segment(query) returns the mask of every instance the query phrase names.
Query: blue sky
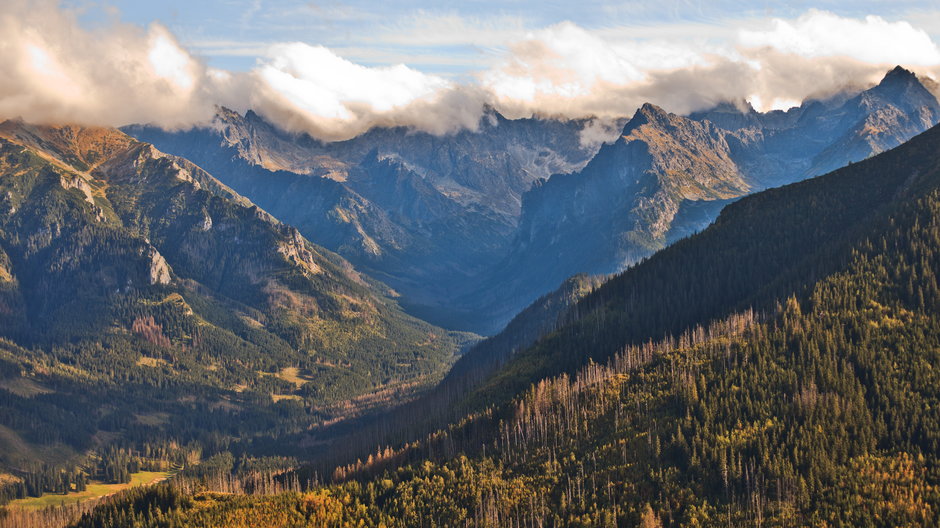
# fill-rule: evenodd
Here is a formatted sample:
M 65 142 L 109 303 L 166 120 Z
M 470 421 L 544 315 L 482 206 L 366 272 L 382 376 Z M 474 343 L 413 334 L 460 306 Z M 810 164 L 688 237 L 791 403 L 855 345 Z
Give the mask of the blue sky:
M 80 11 L 83 24 L 93 26 L 117 19 L 143 26 L 157 21 L 168 27 L 187 48 L 213 66 L 230 70 L 250 70 L 271 43 L 290 41 L 326 46 L 342 57 L 369 66 L 403 63 L 422 71 L 454 76 L 488 66 L 504 51 L 506 43 L 529 32 L 568 20 L 587 30 L 632 33 L 643 39 L 668 34 L 681 34 L 686 38 L 721 39 L 732 27 L 763 22 L 771 18 L 795 18 L 811 9 L 825 10 L 844 17 L 860 18 L 874 14 L 890 21 L 907 20 L 940 41 L 940 3 L 932 1 L 876 0 L 846 1 L 749 1 L 727 0 L 705 1 L 682 0 L 628 1 L 615 2 L 592 0 L 571 1 L 473 0 L 460 2 L 434 1 L 240 0 L 168 0 L 153 2 L 122 0 L 95 2 L 72 0 L 64 4 Z

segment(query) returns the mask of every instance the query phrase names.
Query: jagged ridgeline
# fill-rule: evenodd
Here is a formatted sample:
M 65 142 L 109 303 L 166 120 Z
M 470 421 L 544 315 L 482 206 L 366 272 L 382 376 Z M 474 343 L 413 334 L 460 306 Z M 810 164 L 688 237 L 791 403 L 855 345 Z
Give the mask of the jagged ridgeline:
M 136 512 L 144 526 L 159 526 L 168 517 L 175 526 L 341 526 L 360 522 L 369 526 L 936 526 L 940 520 L 940 381 L 937 363 L 940 329 L 940 129 L 935 128 L 896 149 L 816 179 L 757 194 L 728 206 L 712 227 L 661 252 L 595 290 L 569 311 L 567 322 L 512 359 L 476 396 L 482 411 L 403 450 L 384 449 L 360 463 L 336 471 L 337 484 L 304 492 L 265 497 L 215 495 L 177 496 L 162 510 L 143 497 L 117 501 L 79 526 Z
M 0 126 L 0 389 L 3 424 L 0 436 L 0 465 L 20 476 L 43 464 L 82 460 L 80 454 L 113 442 L 139 447 L 141 441 L 199 441 L 207 453 L 240 438 L 247 443 L 300 430 L 330 417 L 326 404 L 390 386 L 426 384 L 439 378 L 456 355 L 457 345 L 449 333 L 403 314 L 389 297 L 394 292 L 359 275 L 345 260 L 313 244 L 185 159 L 167 155 L 114 129 L 34 126 L 10 120 Z
M 861 91 L 852 89 L 823 100 L 811 99 L 789 110 L 758 113 L 743 100 L 684 116 L 647 103 L 632 118 L 609 123 L 610 129 L 599 135 L 596 121 L 541 118 L 508 120 L 489 109 L 477 129 L 439 137 L 402 128 L 378 128 L 348 141 L 324 143 L 306 135 L 285 133 L 252 111 L 243 116 L 221 109 L 211 125 L 186 131 L 168 131 L 146 126 L 128 126 L 125 131 L 164 150 L 192 160 L 271 213 L 400 291 L 402 304 L 423 319 L 445 326 L 494 335 L 524 308 L 576 273 L 605 274 L 618 272 L 679 239 L 706 228 L 728 202 L 754 192 L 816 176 L 893 148 L 940 121 L 935 85 L 900 67 L 890 70 L 877 85 Z

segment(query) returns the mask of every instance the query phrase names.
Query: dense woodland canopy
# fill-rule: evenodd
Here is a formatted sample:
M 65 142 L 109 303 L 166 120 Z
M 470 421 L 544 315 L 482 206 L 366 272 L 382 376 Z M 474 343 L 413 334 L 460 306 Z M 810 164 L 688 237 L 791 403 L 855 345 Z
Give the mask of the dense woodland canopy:
M 227 494 L 209 478 L 182 481 L 126 494 L 85 515 L 76 526 L 686 526 L 936 526 L 940 521 L 940 285 L 940 129 L 933 129 L 897 149 L 819 178 L 762 193 L 730 205 L 712 227 L 663 251 L 593 291 L 567 311 L 560 324 L 533 345 L 508 357 L 504 365 L 458 406 L 468 412 L 463 419 L 402 447 L 380 447 L 371 455 L 327 474 L 310 469 L 278 475 L 284 492 Z

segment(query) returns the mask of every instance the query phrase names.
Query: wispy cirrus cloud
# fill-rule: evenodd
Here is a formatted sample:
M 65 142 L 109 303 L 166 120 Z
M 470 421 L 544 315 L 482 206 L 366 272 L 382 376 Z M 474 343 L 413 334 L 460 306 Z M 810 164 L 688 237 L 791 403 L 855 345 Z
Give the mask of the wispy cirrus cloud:
M 196 55 L 209 56 L 222 56 L 245 57 L 257 58 L 264 55 L 273 44 L 272 42 L 262 41 L 215 40 L 192 40 L 185 43 L 185 46 Z

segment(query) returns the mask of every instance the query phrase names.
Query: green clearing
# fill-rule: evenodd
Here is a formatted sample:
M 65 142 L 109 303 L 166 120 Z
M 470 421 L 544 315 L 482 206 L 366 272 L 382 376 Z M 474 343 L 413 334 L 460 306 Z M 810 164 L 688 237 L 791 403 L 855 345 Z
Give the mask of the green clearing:
M 86 490 L 82 492 L 70 492 L 66 494 L 45 494 L 40 497 L 31 497 L 12 501 L 8 506 L 26 509 L 39 509 L 51 506 L 78 503 L 112 494 L 132 487 L 153 484 L 173 476 L 174 472 L 164 472 L 142 471 L 131 475 L 130 483 L 114 484 L 106 484 L 95 482 L 89 483 Z
M 310 379 L 300 374 L 300 370 L 296 367 L 287 367 L 280 370 L 277 377 L 287 382 L 295 385 L 299 389 L 306 383 L 310 382 Z
M 302 374 L 299 368 L 295 367 L 285 367 L 275 373 L 260 371 L 258 371 L 258 375 L 263 376 L 272 376 L 292 384 L 298 389 L 312 380 L 310 378 Z

